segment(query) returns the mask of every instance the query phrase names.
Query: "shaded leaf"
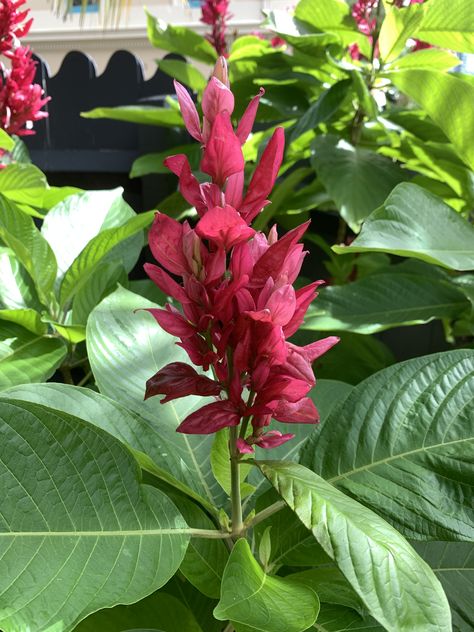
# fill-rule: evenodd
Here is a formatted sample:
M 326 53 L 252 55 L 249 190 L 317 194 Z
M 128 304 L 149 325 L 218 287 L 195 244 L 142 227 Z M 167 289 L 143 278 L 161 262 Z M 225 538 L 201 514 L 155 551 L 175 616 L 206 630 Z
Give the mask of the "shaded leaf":
M 165 107 L 143 106 L 120 106 L 118 107 L 101 107 L 85 112 L 80 113 L 82 117 L 92 119 L 99 119 L 103 118 L 147 125 L 155 125 L 167 127 L 185 127 L 180 113 L 175 110 Z

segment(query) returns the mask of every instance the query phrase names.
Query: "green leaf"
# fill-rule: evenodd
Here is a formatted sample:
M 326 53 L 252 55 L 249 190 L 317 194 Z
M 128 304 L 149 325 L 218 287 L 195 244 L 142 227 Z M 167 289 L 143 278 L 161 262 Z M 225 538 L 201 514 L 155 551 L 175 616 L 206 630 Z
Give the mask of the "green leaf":
M 445 591 L 451 606 L 454 632 L 466 632 L 474 627 L 474 607 L 472 599 L 472 591 L 474 584 L 474 542 L 417 542 L 412 544 L 419 554 L 431 567 L 439 579 Z
M 134 212 L 122 197 L 123 191 L 122 187 L 111 190 L 85 191 L 68 197 L 56 205 L 46 216 L 41 231 L 53 250 L 57 261 L 58 267 L 57 281 L 61 281 L 66 272 L 91 240 L 103 231 L 112 228 L 117 228 L 136 216 Z
M 104 298 L 116 289 L 119 284 L 125 286 L 127 285 L 127 274 L 120 261 L 103 261 L 100 266 L 100 272 L 92 275 L 76 294 L 73 300 L 72 309 L 72 322 L 75 324 L 86 325 L 89 315 L 95 306 Z
M 309 309 L 302 328 L 321 331 L 332 331 L 337 330 L 368 334 L 384 330 L 392 327 L 426 323 L 436 318 L 456 318 L 469 308 L 468 302 L 463 292 L 455 286 L 445 274 L 422 264 L 415 266 L 410 261 L 382 270 L 349 284 L 329 287 L 322 289 L 317 300 Z
M 156 18 L 147 12 L 147 31 L 150 42 L 154 47 L 162 49 L 169 52 L 179 53 L 181 55 L 188 56 L 208 64 L 214 64 L 217 58 L 217 54 L 213 46 L 208 42 L 206 38 L 189 28 L 182 26 L 171 25 L 158 18 Z
M 336 34 L 331 33 L 315 32 L 314 28 L 309 28 L 293 19 L 288 11 L 278 10 L 274 10 L 265 12 L 266 18 L 264 26 L 270 29 L 282 38 L 295 49 L 309 56 L 318 56 L 328 44 L 338 42 L 339 38 Z
M 321 602 L 345 606 L 356 610 L 361 613 L 363 612 L 363 607 L 359 598 L 339 569 L 334 566 L 325 566 L 323 567 L 306 570 L 286 576 L 287 578 L 301 583 L 311 588 L 318 596 Z
M 28 205 L 39 208 L 44 207 L 44 194 L 48 186 L 45 175 L 38 168 L 31 164 L 23 164 L 19 163 L 9 165 L 0 171 L 0 193 L 13 202 Z
M 22 629 L 71 631 L 81 619 L 98 609 L 139 600 L 164 584 L 176 571 L 184 556 L 189 539 L 184 521 L 176 508 L 167 497 L 155 488 L 140 484 L 139 470 L 131 454 L 112 437 L 77 418 L 33 403 L 2 401 L 0 405 L 0 425 L 4 441 L 0 466 L 5 496 L 2 504 L 0 593 L 1 597 L 0 624 L 4 632 L 15 632 Z
M 151 211 L 133 217 L 125 223 L 120 226 L 103 230 L 90 241 L 77 257 L 65 274 L 61 283 L 59 294 L 60 304 L 67 305 L 95 272 L 103 259 L 113 248 L 130 237 L 142 231 L 152 222 L 155 212 Z
M 469 140 L 474 134 L 474 114 L 472 108 L 472 103 L 474 99 L 474 86 L 452 75 L 436 70 L 416 68 L 404 70 L 394 71 L 387 74 L 396 87 L 404 92 L 421 106 L 428 114 L 434 122 L 438 124 L 452 143 L 459 155 L 472 170 L 474 167 L 474 146 Z
M 35 334 L 14 323 L 3 321 L 0 327 L 0 391 L 15 385 L 44 381 L 52 376 L 67 354 L 66 345 L 59 339 Z
M 301 0 L 297 5 L 295 11 L 295 17 L 305 23 L 310 25 L 320 31 L 337 34 L 344 46 L 357 42 L 364 54 L 370 54 L 370 46 L 367 38 L 358 31 L 356 24 L 350 13 L 350 8 L 344 0 L 324 0 L 324 2 L 315 2 L 312 0 Z
M 319 610 L 319 600 L 313 590 L 283 578 L 266 575 L 252 555 L 248 542 L 244 539 L 239 539 L 234 546 L 225 569 L 222 585 L 221 599 L 214 610 L 214 617 L 222 621 L 230 619 L 238 632 L 242 630 L 246 632 L 249 628 L 263 632 L 303 632 L 316 621 Z
M 16 257 L 12 250 L 0 247 L 0 306 L 10 309 L 17 309 L 30 308 L 41 309 L 32 279 Z
M 427 68 L 432 70 L 447 71 L 459 65 L 459 58 L 455 55 L 445 50 L 434 48 L 429 48 L 411 52 L 399 58 L 391 64 L 390 68 L 392 69 Z
M 154 173 L 165 174 L 169 174 L 169 169 L 163 164 L 165 159 L 170 155 L 170 148 L 162 152 L 146 154 L 138 158 L 133 162 L 130 174 L 130 178 L 140 177 Z M 190 160 L 191 168 L 198 168 L 201 155 L 201 147 L 197 144 L 176 146 L 172 150 L 173 154 L 185 153 Z
M 91 615 L 83 621 L 75 628 L 73 632 L 123 632 L 127 630 L 135 632 L 203 632 L 191 611 L 177 598 L 165 592 L 159 591 L 136 603 L 126 606 L 117 606 L 112 609 L 102 610 Z
M 159 69 L 177 80 L 181 83 L 190 87 L 195 92 L 200 92 L 207 86 L 207 80 L 199 70 L 185 61 L 166 59 L 157 60 Z
M 188 580 L 194 586 L 205 595 L 211 598 L 219 598 L 222 579 L 224 571 L 228 558 L 228 549 L 222 540 L 199 538 L 192 538 L 180 567 L 180 571 Z M 193 528 L 214 529 L 217 527 L 196 504 L 182 497 L 175 497 L 173 499 L 187 523 Z
M 210 463 L 210 455 L 213 435 L 189 435 L 176 433 L 176 428 L 185 417 L 207 401 L 203 398 L 187 397 L 161 405 L 157 396 L 143 401 L 146 381 L 170 361 L 187 361 L 187 354 L 175 344 L 175 338 L 162 330 L 151 315 L 144 310 L 157 305 L 120 287 L 100 303 L 89 317 L 87 329 L 87 343 L 89 359 L 98 386 L 101 392 L 135 412 L 151 427 L 144 442 L 144 450 L 158 467 L 168 472 L 187 487 L 211 510 L 225 498 L 212 474 Z
M 84 325 L 73 325 L 67 324 L 67 325 L 53 321 L 55 320 L 44 319 L 45 321 L 50 323 L 54 328 L 57 332 L 62 337 L 72 344 L 76 344 L 85 340 L 86 336 L 86 330 Z
M 172 476 L 166 469 L 158 467 L 152 459 L 163 460 L 163 456 L 167 458 L 167 462 L 177 461 L 176 470 L 180 459 L 175 458 L 172 452 L 163 452 L 171 447 L 163 440 L 161 429 L 151 422 L 139 416 L 113 400 L 88 388 L 80 388 L 65 384 L 49 383 L 45 384 L 24 385 L 11 388 L 4 395 L 16 399 L 40 403 L 80 418 L 104 430 L 131 448 L 140 466 L 178 490 L 199 500 L 199 496 L 190 488 Z
M 471 270 L 474 266 L 474 227 L 436 196 L 416 185 L 405 183 L 398 186 L 387 199 L 383 206 L 372 213 L 363 226 L 361 233 L 349 247 L 333 246 L 333 250 L 340 254 L 348 252 L 385 252 L 401 256 L 408 256 L 456 270 Z M 413 207 L 417 212 L 413 214 Z
M 46 334 L 47 326 L 42 322 L 40 314 L 35 310 L 31 308 L 25 308 L 23 309 L 0 309 L 0 320 L 3 320 L 16 323 L 31 332 L 40 335 Z
M 118 107 L 101 107 L 85 112 L 81 112 L 81 117 L 92 119 L 99 119 L 103 118 L 147 125 L 154 125 L 168 127 L 185 127 L 180 113 L 172 109 L 164 107 L 144 106 L 120 106 Z
M 293 128 L 290 138 L 291 143 L 300 136 L 309 130 L 314 130 L 318 125 L 331 119 L 338 110 L 346 98 L 352 82 L 349 78 L 334 83 L 329 89 L 324 91 L 320 97 L 314 102 L 310 106 Z
M 7 199 L 0 195 L 0 239 L 12 250 L 31 277 L 34 283 L 41 301 L 47 303 L 49 299 L 56 275 L 57 264 L 52 249 L 36 227 L 31 217 L 26 215 Z
M 449 606 L 441 586 L 431 570 L 397 531 L 373 512 L 345 495 L 319 476 L 301 465 L 287 462 L 268 462 L 257 463 L 262 471 L 307 528 L 312 530 L 313 534 L 325 551 L 336 563 L 373 617 L 377 619 L 389 632 L 411 632 L 415 629 L 444 632 L 450 629 L 450 617 Z M 397 599 L 387 599 L 387 595 L 397 595 Z M 343 440 L 347 444 L 347 434 Z
M 391 61 L 399 56 L 402 52 L 406 45 L 407 41 L 414 33 L 420 25 L 424 15 L 424 7 L 417 4 L 415 4 L 401 9 L 394 6 L 385 6 L 385 17 L 383 21 L 378 40 L 381 60 L 386 63 Z
M 342 216 L 354 231 L 358 232 L 361 223 L 371 212 L 381 205 L 395 186 L 407 177 L 402 170 L 390 160 L 371 151 L 354 147 L 345 141 L 333 136 L 329 135 L 316 138 L 313 144 L 313 153 L 312 161 L 318 175 Z
M 210 459 L 213 474 L 223 489 L 230 498 L 231 495 L 231 474 L 230 470 L 229 433 L 228 428 L 224 428 L 216 433 L 212 447 Z M 252 467 L 251 465 L 241 464 L 239 470 L 241 486 L 241 497 L 244 498 L 254 491 L 254 487 L 244 482 Z
M 467 0 L 430 0 L 425 9 L 425 16 L 416 35 L 420 39 L 440 47 L 466 53 L 474 53 L 474 17 L 471 3 Z
M 0 148 L 9 152 L 13 150 L 15 143 L 14 139 L 6 132 L 2 129 L 0 129 Z
M 358 613 L 353 610 L 339 606 L 331 605 L 323 603 L 317 621 L 311 630 L 306 631 L 318 630 L 316 632 L 383 632 L 385 629 L 372 619 L 368 619 L 361 617 Z
M 420 539 L 474 539 L 473 497 L 470 482 L 473 448 L 474 405 L 472 395 L 474 384 L 474 351 L 459 350 L 412 359 L 387 368 L 372 376 L 354 388 L 341 406 L 327 419 L 320 432 L 313 435 L 302 450 L 301 462 L 338 487 L 384 516 L 409 537 Z

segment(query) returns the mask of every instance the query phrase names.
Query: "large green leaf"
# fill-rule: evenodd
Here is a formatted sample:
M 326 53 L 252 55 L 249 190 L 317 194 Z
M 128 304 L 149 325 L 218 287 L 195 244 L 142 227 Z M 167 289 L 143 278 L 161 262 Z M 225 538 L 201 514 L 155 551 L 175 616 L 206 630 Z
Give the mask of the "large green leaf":
M 19 309 L 32 307 L 38 309 L 41 307 L 31 278 L 11 249 L 0 247 L 0 306 L 10 309 Z
M 397 69 L 418 68 L 428 68 L 432 70 L 447 71 L 459 65 L 459 58 L 455 55 L 445 50 L 434 48 L 423 49 L 409 53 L 399 58 L 392 63 L 391 68 Z M 411 112 L 403 110 L 395 114 L 407 114 L 410 116 Z M 430 140 L 434 140 L 432 137 Z
M 450 74 L 436 70 L 415 68 L 390 72 L 388 75 L 397 88 L 404 92 L 421 106 L 428 114 L 434 122 L 438 124 L 452 143 L 459 155 L 472 170 L 474 167 L 474 148 L 470 140 L 474 134 L 474 114 L 472 108 L 472 103 L 474 99 L 474 86 L 467 82 Z
M 431 0 L 425 7 L 425 16 L 416 35 L 420 39 L 440 47 L 466 53 L 474 53 L 474 17 L 471 0 Z
M 95 272 L 108 253 L 116 246 L 120 244 L 130 237 L 142 232 L 153 220 L 155 213 L 151 211 L 133 217 L 120 226 L 103 230 L 91 240 L 76 258 L 65 274 L 60 285 L 59 298 L 62 305 L 67 305 Z
M 149 470 L 168 484 L 185 493 L 197 497 L 192 489 L 173 477 L 166 469 L 159 468 L 154 461 L 161 461 L 171 463 L 175 462 L 170 469 L 178 470 L 179 460 L 174 455 L 171 449 L 169 453 L 162 452 L 169 447 L 161 436 L 160 428 L 148 420 L 138 415 L 117 402 L 88 388 L 75 387 L 66 384 L 48 383 L 44 384 L 24 385 L 11 388 L 4 395 L 16 399 L 39 403 L 80 418 L 106 431 L 134 450 L 137 459 L 142 467 Z
M 395 255 L 412 257 L 456 270 L 470 270 L 474 268 L 474 227 L 448 206 L 437 196 L 414 184 L 404 183 L 398 186 L 387 199 L 382 207 L 373 212 L 366 220 L 360 234 L 349 247 L 333 246 L 336 253 L 355 252 L 387 252 Z
M 116 289 L 118 285 L 127 286 L 127 273 L 120 261 L 102 261 L 96 274 L 92 274 L 84 285 L 79 290 L 73 299 L 72 310 L 72 323 L 86 325 L 88 317 L 92 310 L 103 298 Z M 126 240 L 124 246 L 128 245 Z
M 473 494 L 471 485 L 474 448 L 474 350 L 458 350 L 413 359 L 387 368 L 369 378 L 354 388 L 341 406 L 333 411 L 319 433 L 315 433 L 306 444 L 301 455 L 301 462 L 338 487 L 384 516 L 406 535 L 418 539 L 453 539 L 466 540 L 474 538 Z
M 147 125 L 155 125 L 167 127 L 185 127 L 180 112 L 169 108 L 149 106 L 120 106 L 118 107 L 100 107 L 86 112 L 82 112 L 81 116 L 85 118 L 96 119 L 104 118 Z
M 303 632 L 316 621 L 319 610 L 319 601 L 316 594 L 313 590 L 283 578 L 267 576 L 253 556 L 248 541 L 242 538 L 237 541 L 232 551 L 225 569 L 222 584 L 221 598 L 214 611 L 214 617 L 223 621 L 230 619 L 238 632 L 252 630 L 263 632 Z
M 168 59 L 157 60 L 159 69 L 169 75 L 178 80 L 179 82 L 188 86 L 195 92 L 200 92 L 207 86 L 207 80 L 199 70 L 190 64 L 184 61 Z
M 140 484 L 139 470 L 131 454 L 117 441 L 102 431 L 72 416 L 33 403 L 2 401 L 0 405 L 0 423 L 3 441 L 0 463 L 3 502 L 0 529 L 0 625 L 5 632 L 24 630 L 68 632 L 84 617 L 100 608 L 137 601 L 161 586 L 175 573 L 185 553 L 189 538 L 184 520 L 169 499 L 155 488 Z
M 357 148 L 335 136 L 328 135 L 316 138 L 312 147 L 314 153 L 312 159 L 313 165 L 330 196 L 334 201 L 341 215 L 347 222 L 353 230 L 358 231 L 361 223 L 370 213 L 382 204 L 394 187 L 407 178 L 402 170 L 390 160 L 371 151 Z
M 223 492 L 211 473 L 210 458 L 213 435 L 188 435 L 175 432 L 176 428 L 185 417 L 205 402 L 202 398 L 192 397 L 184 398 L 161 405 L 157 396 L 144 401 L 145 382 L 166 364 L 173 361 L 187 361 L 187 354 L 175 344 L 175 338 L 162 330 L 150 314 L 142 309 L 158 307 L 142 297 L 120 288 L 101 302 L 89 317 L 87 332 L 88 354 L 97 384 L 101 392 L 132 410 L 146 420 L 151 427 L 145 441 L 149 448 L 145 450 L 156 465 L 167 471 L 202 498 L 211 508 L 224 498 Z
M 14 139 L 6 132 L 2 129 L 0 131 L 0 148 L 10 152 L 13 150 L 15 143 Z
M 19 384 L 45 381 L 52 376 L 67 354 L 66 346 L 59 338 L 42 336 L 31 332 L 12 322 L 0 321 L 0 391 Z
M 34 207 L 43 208 L 44 193 L 48 186 L 45 175 L 34 165 L 17 163 L 9 165 L 0 171 L 0 193 L 15 203 L 29 205 Z
M 32 218 L 26 215 L 13 204 L 0 194 L 0 238 L 14 253 L 32 278 L 41 300 L 46 303 L 50 295 L 56 275 L 57 264 L 52 249 L 36 227 Z
M 130 174 L 130 178 L 138 177 L 154 173 L 158 173 L 169 174 L 169 169 L 164 165 L 164 161 L 170 154 L 170 150 L 168 149 L 162 152 L 146 154 L 138 158 L 133 162 Z M 173 147 L 173 153 L 177 154 L 182 153 L 186 154 L 190 160 L 191 168 L 198 168 L 202 151 L 200 145 L 195 143 Z
M 112 609 L 105 609 L 91 615 L 84 620 L 75 628 L 73 632 L 123 632 L 127 631 L 142 632 L 204 632 L 196 621 L 193 614 L 179 599 L 165 592 L 159 591 L 136 603 L 128 606 L 117 606 Z
M 301 23 L 299 23 L 286 11 L 276 9 L 271 11 L 265 12 L 267 18 L 264 25 L 280 36 L 295 49 L 306 55 L 311 56 L 314 65 L 314 58 L 321 54 L 325 47 L 329 44 L 337 42 L 339 39 L 337 35 L 333 33 L 324 33 L 313 28 L 308 28 Z
M 191 29 L 186 27 L 169 24 L 147 12 L 147 30 L 150 43 L 154 46 L 169 52 L 179 53 L 181 55 L 189 56 L 200 61 L 210 64 L 214 64 L 217 58 L 217 54 L 214 48 L 207 40 L 204 36 Z
M 313 534 L 325 551 L 336 563 L 373 617 L 377 619 L 389 632 L 412 632 L 417 629 L 427 632 L 435 631 L 444 632 L 451 629 L 449 605 L 440 584 L 431 570 L 396 530 L 374 513 L 342 493 L 319 476 L 301 465 L 287 462 L 259 462 L 259 467 L 303 523 Z M 343 440 L 347 443 L 347 433 Z M 336 453 L 332 445 L 331 453 Z
M 47 329 L 46 323 L 42 322 L 40 313 L 31 308 L 23 308 L 21 309 L 0 309 L 0 320 L 4 320 L 15 323 L 35 334 L 42 335 L 46 333 Z
M 111 190 L 88 191 L 70 196 L 55 206 L 46 216 L 41 231 L 53 250 L 58 264 L 57 281 L 61 280 L 68 269 L 87 244 L 102 231 L 111 228 L 116 228 L 136 215 L 122 197 L 123 189 L 118 188 Z
M 411 265 L 415 262 L 406 262 L 395 266 L 391 266 L 352 283 L 324 288 L 316 301 L 308 311 L 303 328 L 324 331 L 350 331 L 365 334 L 369 334 L 396 326 L 426 323 L 436 318 L 456 318 L 469 309 L 469 302 L 460 288 L 456 287 L 444 273 L 423 264 Z
M 416 542 L 414 547 L 420 555 L 432 568 L 442 584 L 450 603 L 453 619 L 453 631 L 458 632 L 466 632 L 474 628 L 474 602 L 473 598 L 474 590 L 474 542 Z
M 399 56 L 405 47 L 408 39 L 411 37 L 421 23 L 424 13 L 424 8 L 416 3 L 401 10 L 397 7 L 393 6 L 387 6 L 385 10 L 385 16 L 381 28 L 378 42 L 379 44 L 380 56 L 383 62 L 389 62 Z

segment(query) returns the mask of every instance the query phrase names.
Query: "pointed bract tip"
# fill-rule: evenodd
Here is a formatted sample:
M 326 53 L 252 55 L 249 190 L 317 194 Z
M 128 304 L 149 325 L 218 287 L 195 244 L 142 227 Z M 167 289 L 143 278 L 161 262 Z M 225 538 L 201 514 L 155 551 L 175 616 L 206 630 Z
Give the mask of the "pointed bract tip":
M 220 56 L 217 61 L 215 65 L 213 70 L 212 77 L 215 77 L 222 82 L 225 86 L 229 88 L 230 86 L 228 74 L 227 62 L 224 56 Z

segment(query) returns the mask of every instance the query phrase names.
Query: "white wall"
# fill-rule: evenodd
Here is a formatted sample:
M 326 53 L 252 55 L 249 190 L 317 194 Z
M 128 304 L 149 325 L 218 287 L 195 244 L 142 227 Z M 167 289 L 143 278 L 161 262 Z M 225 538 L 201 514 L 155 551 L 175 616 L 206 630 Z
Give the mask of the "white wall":
M 116 50 L 125 49 L 134 53 L 143 61 L 146 77 L 152 76 L 156 68 L 155 59 L 161 55 L 149 43 L 146 36 L 146 23 L 143 8 L 144 0 L 130 0 L 130 9 L 122 17 L 120 25 L 117 29 L 104 29 L 99 14 L 87 14 L 81 27 L 79 14 L 69 15 L 65 21 L 53 13 L 50 0 L 29 0 L 28 5 L 35 20 L 31 31 L 26 41 L 49 65 L 52 76 L 56 74 L 66 53 L 73 50 L 80 50 L 90 55 L 96 62 L 99 74 L 104 70 L 110 57 Z M 286 0 L 232 0 L 230 8 L 234 16 L 230 25 L 241 33 L 248 32 L 258 28 L 262 18 L 262 10 L 288 7 L 293 2 Z M 147 5 L 149 11 L 167 22 L 186 25 L 202 33 L 208 28 L 199 22 L 200 10 L 190 8 L 185 0 L 151 0 Z

